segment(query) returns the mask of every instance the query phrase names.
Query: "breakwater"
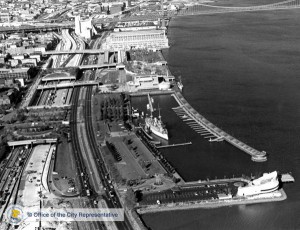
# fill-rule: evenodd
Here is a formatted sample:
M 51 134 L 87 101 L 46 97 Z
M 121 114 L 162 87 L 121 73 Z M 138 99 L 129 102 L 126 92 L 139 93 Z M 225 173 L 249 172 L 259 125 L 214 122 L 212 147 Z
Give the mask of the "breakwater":
M 222 130 L 209 121 L 204 117 L 197 112 L 186 100 L 182 95 L 180 92 L 174 92 L 176 93 L 172 94 L 174 98 L 177 102 L 178 103 L 180 108 L 185 111 L 185 116 L 188 117 L 193 120 L 206 130 L 216 137 L 213 141 L 216 140 L 224 140 L 241 150 L 250 155 L 251 155 L 251 159 L 256 162 L 263 162 L 267 160 L 266 153 L 265 151 L 259 151 L 240 141 Z

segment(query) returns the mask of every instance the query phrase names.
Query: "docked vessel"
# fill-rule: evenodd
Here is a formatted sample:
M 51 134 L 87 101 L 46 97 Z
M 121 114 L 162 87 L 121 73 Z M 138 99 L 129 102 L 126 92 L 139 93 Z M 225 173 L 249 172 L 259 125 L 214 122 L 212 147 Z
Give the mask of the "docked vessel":
M 140 115 L 138 109 L 134 109 L 132 106 L 132 118 L 138 118 Z
M 277 171 L 275 171 L 271 173 L 264 173 L 262 177 L 259 178 L 251 181 L 247 185 L 243 187 L 239 187 L 238 190 L 237 195 L 240 196 L 250 196 L 257 195 L 265 193 L 270 193 L 275 191 L 278 190 L 279 186 L 278 176 Z
M 160 113 L 158 118 L 152 116 L 152 111 L 150 117 L 146 117 L 145 120 L 146 128 L 154 134 L 164 139 L 168 140 L 168 132 L 163 123 L 161 119 Z
M 142 131 L 149 140 L 153 140 L 153 137 L 150 135 L 148 133 L 144 128 L 143 126 L 139 125 L 139 127 L 140 127 Z M 146 128 L 146 127 L 145 126 L 145 128 Z
M 179 82 L 178 80 L 177 85 L 180 91 L 182 92 L 183 88 L 183 84 L 182 83 L 180 75 L 179 77 Z

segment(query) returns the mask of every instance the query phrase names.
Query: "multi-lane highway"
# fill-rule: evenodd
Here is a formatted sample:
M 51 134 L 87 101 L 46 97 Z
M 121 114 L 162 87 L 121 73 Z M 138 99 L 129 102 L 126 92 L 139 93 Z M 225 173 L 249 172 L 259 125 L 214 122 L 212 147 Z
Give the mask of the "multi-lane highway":
M 88 86 L 85 88 L 78 88 L 74 89 L 72 112 L 71 113 L 71 134 L 73 149 L 77 165 L 78 173 L 80 176 L 80 181 L 82 188 L 81 196 L 88 196 L 90 199 L 90 207 L 98 208 L 97 202 L 93 202 L 100 196 L 96 193 L 96 189 L 93 187 L 94 183 L 91 177 L 89 177 L 88 171 L 91 171 L 90 175 L 95 176 L 99 178 L 104 188 L 104 193 L 101 197 L 105 201 L 107 208 L 122 208 L 121 203 L 112 184 L 107 170 L 98 147 L 94 133 L 92 121 L 92 100 L 93 86 Z M 85 97 L 83 109 L 84 126 L 87 137 L 88 143 L 82 143 L 78 140 L 80 133 L 78 133 L 78 108 L 82 106 L 82 104 L 79 105 L 79 98 L 81 89 L 85 93 Z M 119 229 L 132 229 L 132 228 L 127 217 L 125 215 L 125 221 L 121 222 L 117 222 L 113 225 Z M 95 71 L 89 70 L 84 73 L 83 80 L 93 80 L 95 77 Z M 96 167 L 88 168 L 85 164 L 84 158 L 88 158 L 96 163 Z M 80 143 L 85 145 L 85 148 L 89 148 L 90 151 L 89 156 L 83 156 L 82 153 Z M 98 61 L 96 57 L 86 57 L 86 64 L 92 64 Z M 96 222 L 92 225 L 95 227 L 96 223 L 99 229 L 105 228 L 104 224 L 100 222 Z M 102 39 L 100 38 L 93 44 L 93 48 L 98 48 Z
M 79 138 L 80 133 L 78 133 L 77 125 L 78 119 L 78 113 L 79 99 L 81 88 L 75 88 L 74 90 L 72 110 L 70 120 L 72 145 L 75 158 L 78 171 L 78 175 L 80 175 L 80 182 L 82 189 L 81 196 L 87 196 L 91 202 L 87 202 L 83 207 L 88 208 L 98 208 L 97 202 L 97 198 L 98 194 L 96 194 L 95 189 L 92 185 L 88 172 L 94 170 L 86 167 L 84 157 L 82 154 Z M 88 222 L 88 229 L 105 229 L 104 223 L 100 222 Z M 93 78 L 93 70 L 90 74 L 84 73 L 84 77 Z M 96 174 L 91 176 L 97 176 Z M 89 143 L 84 143 L 87 144 Z M 91 159 L 94 160 L 96 159 Z
M 79 87 L 74 90 L 73 103 L 70 121 L 71 120 L 70 126 L 71 124 L 71 135 L 73 152 L 74 154 L 78 172 L 79 177 L 81 186 L 81 196 L 86 196 L 92 198 L 89 200 L 91 201 L 86 204 L 88 209 L 89 208 L 96 208 L 96 204 L 93 201 L 92 197 L 94 198 L 93 194 L 94 192 L 89 180 L 89 176 L 86 168 L 80 147 L 77 130 L 77 114 L 78 102 L 80 91 Z M 88 224 L 87 222 L 88 228 L 86 229 L 105 229 L 103 223 L 99 222 L 89 222 Z

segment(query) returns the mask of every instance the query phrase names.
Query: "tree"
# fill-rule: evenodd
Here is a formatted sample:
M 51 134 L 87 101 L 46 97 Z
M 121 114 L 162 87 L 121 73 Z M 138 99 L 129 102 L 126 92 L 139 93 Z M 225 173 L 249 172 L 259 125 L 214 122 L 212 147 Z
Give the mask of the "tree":
M 23 122 L 26 118 L 26 116 L 25 116 L 23 111 L 19 111 L 21 112 L 18 112 L 17 117 L 16 117 L 18 121 L 19 121 Z

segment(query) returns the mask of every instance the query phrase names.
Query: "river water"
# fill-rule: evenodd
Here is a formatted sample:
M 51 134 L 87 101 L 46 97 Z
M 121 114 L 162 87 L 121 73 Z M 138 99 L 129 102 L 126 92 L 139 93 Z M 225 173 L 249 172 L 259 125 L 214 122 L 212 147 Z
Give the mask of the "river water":
M 208 119 L 230 134 L 259 150 L 265 150 L 268 154 L 268 161 L 263 163 L 252 162 L 249 156 L 226 143 L 210 143 L 183 123 L 170 108 L 177 105 L 171 97 L 162 96 L 154 98 L 161 108 L 161 113 L 170 133 L 170 143 L 192 141 L 194 145 L 163 150 L 163 153 L 185 180 L 190 181 L 202 179 L 238 175 L 257 175 L 275 170 L 282 172 L 292 172 L 297 182 L 293 184 L 285 184 L 284 188 L 288 197 L 285 201 L 261 204 L 235 206 L 213 209 L 201 209 L 185 211 L 174 211 L 143 215 L 144 222 L 153 230 L 206 229 L 300 229 L 300 187 L 299 183 L 300 173 L 300 46 L 300 10 L 222 14 L 210 16 L 194 16 L 177 18 L 172 21 L 169 28 L 170 49 L 164 52 L 173 75 L 181 75 L 184 86 L 183 94 L 193 107 Z M 146 106 L 147 98 L 135 98 L 135 104 Z

